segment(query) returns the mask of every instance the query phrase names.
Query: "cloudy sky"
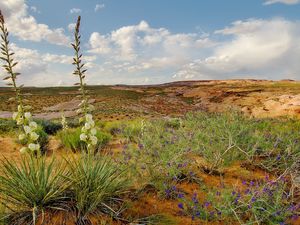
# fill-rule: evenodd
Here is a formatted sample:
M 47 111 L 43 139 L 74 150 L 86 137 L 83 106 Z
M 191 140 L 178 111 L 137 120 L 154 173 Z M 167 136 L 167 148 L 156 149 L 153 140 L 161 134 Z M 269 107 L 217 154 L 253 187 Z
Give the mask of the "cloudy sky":
M 19 64 L 17 70 L 22 73 L 18 82 L 26 85 L 43 86 L 53 86 L 72 85 L 75 80 L 71 63 L 73 54 L 70 44 L 73 38 L 73 32 L 74 24 L 78 15 L 82 15 L 82 47 L 86 64 L 88 69 L 87 84 L 151 84 L 169 82 L 179 80 L 212 79 L 256 78 L 267 79 L 300 79 L 300 0 L 203 0 L 199 1 L 191 0 L 84 0 L 0 0 L 0 8 L 5 16 L 11 39 L 11 48 L 15 51 Z M 0 69 L 0 76 L 6 75 Z M 0 80 L 0 87 L 5 84 Z

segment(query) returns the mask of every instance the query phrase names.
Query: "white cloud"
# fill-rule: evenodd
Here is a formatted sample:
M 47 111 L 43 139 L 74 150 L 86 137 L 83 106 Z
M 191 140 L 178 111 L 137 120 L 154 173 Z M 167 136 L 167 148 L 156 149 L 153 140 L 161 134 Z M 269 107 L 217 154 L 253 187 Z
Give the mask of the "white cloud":
M 278 18 L 270 20 L 263 20 L 253 19 L 245 21 L 238 21 L 233 23 L 231 27 L 228 27 L 222 30 L 216 31 L 217 34 L 224 35 L 232 35 L 231 39 L 220 44 L 212 50 L 214 52 L 206 57 L 196 59 L 186 65 L 174 75 L 174 79 L 198 79 L 202 78 L 215 79 L 221 79 L 237 77 L 246 77 L 274 79 L 289 78 L 299 78 L 300 67 L 296 59 L 300 58 L 300 22 L 293 22 L 283 19 Z
M 81 9 L 77 8 L 74 8 L 70 9 L 70 11 L 71 14 L 76 14 L 81 12 Z
M 109 33 L 104 35 L 97 32 L 92 33 L 89 40 L 90 49 L 89 52 L 98 54 L 112 59 L 116 61 L 127 61 L 139 64 L 142 62 L 151 62 L 153 58 L 161 58 L 163 62 L 165 57 L 169 57 L 171 61 L 175 62 L 174 58 L 179 59 L 189 60 L 191 56 L 191 51 L 195 53 L 197 51 L 201 48 L 213 46 L 215 43 L 207 38 L 201 38 L 198 34 L 190 33 L 185 33 L 173 34 L 165 28 L 152 28 L 145 20 L 136 25 L 122 27 Z
M 21 76 L 18 77 L 18 84 L 24 84 L 28 86 L 36 86 L 67 85 L 72 85 L 76 78 L 72 75 L 73 67 L 71 64 L 74 56 L 68 55 L 64 55 L 45 53 L 41 53 L 36 50 L 25 48 L 20 47 L 15 44 L 11 44 L 10 47 L 13 52 L 15 52 L 14 58 L 18 63 L 15 69 L 16 72 L 21 72 Z M 98 58 L 94 55 L 85 55 L 82 60 L 87 64 L 92 64 Z M 1 76 L 7 74 L 1 67 L 0 72 Z M 0 80 L 0 86 L 4 84 L 4 82 Z
M 33 11 L 35 13 L 39 13 L 40 14 L 41 13 L 37 8 L 36 6 L 32 6 L 30 7 L 31 11 Z
M 298 4 L 300 1 L 300 0 L 268 0 L 264 2 L 264 5 L 269 5 L 277 3 L 280 3 L 289 5 Z
M 104 8 L 105 8 L 105 4 L 96 4 L 95 9 L 94 8 L 95 12 L 101 11 L 100 10 Z
M 34 41 L 38 42 L 43 40 L 53 44 L 62 45 L 69 45 L 70 39 L 69 37 L 65 35 L 63 28 L 50 29 L 48 25 L 44 24 L 38 23 L 34 17 L 30 15 L 28 11 L 28 7 L 24 0 L 6 0 L 4 1 L 0 1 L 0 7 L 2 10 L 6 19 L 7 25 L 11 33 L 15 36 L 22 40 L 27 40 Z
M 68 29 L 70 32 L 74 32 L 75 27 L 76 25 L 76 23 L 71 23 L 68 25 Z

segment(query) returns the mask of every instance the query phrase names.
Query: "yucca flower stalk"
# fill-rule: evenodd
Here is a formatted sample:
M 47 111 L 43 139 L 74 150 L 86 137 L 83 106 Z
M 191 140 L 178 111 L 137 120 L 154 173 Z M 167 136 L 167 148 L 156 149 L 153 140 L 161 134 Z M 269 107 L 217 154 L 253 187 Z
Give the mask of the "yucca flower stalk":
M 68 126 L 68 122 L 67 124 L 66 118 L 64 112 L 62 112 L 61 118 L 61 122 L 63 130 L 67 130 L 69 127 Z
M 40 145 L 38 142 L 39 135 L 36 132 L 38 127 L 36 122 L 32 121 L 32 116 L 30 112 L 27 111 L 31 109 L 31 107 L 23 104 L 26 102 L 22 99 L 21 90 L 23 85 L 17 86 L 17 78 L 20 74 L 14 70 L 15 66 L 19 63 L 13 59 L 14 52 L 10 50 L 9 43 L 9 33 L 5 25 L 4 17 L 0 9 L 0 26 L 2 43 L 1 44 L 1 52 L 2 56 L 0 58 L 5 63 L 3 67 L 9 75 L 3 78 L 4 81 L 8 81 L 7 85 L 12 87 L 15 93 L 15 97 L 9 99 L 16 101 L 17 105 L 17 112 L 13 112 L 13 118 L 21 128 L 21 133 L 19 136 L 19 140 L 25 143 L 26 147 L 22 147 L 20 150 L 21 153 L 29 152 L 40 153 Z
M 80 137 L 80 139 L 86 143 L 88 152 L 92 151 L 97 144 L 98 140 L 96 136 L 97 131 L 95 127 L 95 123 L 93 117 L 91 113 L 94 109 L 93 105 L 89 104 L 89 98 L 88 93 L 85 89 L 86 84 L 85 79 L 86 75 L 85 74 L 87 70 L 84 68 L 84 64 L 82 61 L 82 55 L 80 50 L 80 46 L 81 42 L 80 41 L 81 37 L 80 32 L 80 26 L 81 18 L 79 15 L 77 21 L 75 28 L 74 39 L 74 43 L 71 44 L 75 51 L 75 56 L 72 63 L 76 68 L 73 74 L 79 77 L 79 83 L 74 84 L 81 87 L 79 89 L 80 93 L 80 97 L 82 100 L 78 107 L 80 107 L 77 112 L 80 116 L 79 122 L 83 124 Z

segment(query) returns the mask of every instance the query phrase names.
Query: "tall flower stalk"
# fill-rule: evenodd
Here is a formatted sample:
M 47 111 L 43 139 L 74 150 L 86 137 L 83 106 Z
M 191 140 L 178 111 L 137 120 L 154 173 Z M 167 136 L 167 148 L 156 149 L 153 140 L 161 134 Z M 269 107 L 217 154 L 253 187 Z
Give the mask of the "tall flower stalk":
M 1 39 L 2 41 L 0 49 L 1 49 L 1 55 L 0 59 L 4 62 L 3 68 L 4 68 L 8 75 L 2 79 L 6 81 L 8 86 L 12 87 L 15 93 L 15 97 L 10 100 L 16 101 L 17 105 L 17 112 L 13 112 L 13 118 L 21 128 L 21 134 L 19 135 L 19 139 L 25 146 L 20 149 L 21 153 L 29 152 L 40 153 L 40 146 L 38 142 L 39 135 L 36 132 L 38 127 L 36 122 L 32 121 L 32 115 L 28 111 L 31 107 L 24 104 L 21 93 L 21 89 L 23 85 L 17 86 L 17 77 L 21 74 L 15 71 L 15 67 L 18 63 L 13 59 L 14 52 L 10 50 L 9 43 L 9 33 L 5 25 L 4 17 L 0 9 L 0 23 Z
M 73 59 L 73 63 L 72 63 L 75 67 L 73 74 L 79 78 L 79 83 L 74 84 L 80 87 L 79 90 L 82 101 L 79 105 L 80 108 L 76 111 L 80 116 L 79 122 L 83 125 L 81 131 L 80 140 L 85 142 L 87 144 L 87 148 L 88 152 L 92 152 L 97 144 L 98 140 L 96 136 L 97 132 L 93 118 L 91 113 L 94 109 L 93 105 L 89 104 L 89 98 L 87 90 L 85 90 L 86 85 L 85 80 L 86 75 L 85 74 L 87 70 L 84 68 L 84 64 L 82 61 L 82 56 L 80 48 L 81 41 L 80 43 L 81 36 L 80 33 L 80 26 L 81 18 L 79 15 L 77 21 L 75 28 L 74 39 L 74 43 L 71 44 L 75 51 L 75 55 Z

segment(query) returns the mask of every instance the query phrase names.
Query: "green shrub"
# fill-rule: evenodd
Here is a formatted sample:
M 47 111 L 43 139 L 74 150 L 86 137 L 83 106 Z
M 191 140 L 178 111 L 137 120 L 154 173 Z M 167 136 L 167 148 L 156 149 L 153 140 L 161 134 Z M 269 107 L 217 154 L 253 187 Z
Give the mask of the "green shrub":
M 166 120 L 165 123 L 165 127 L 170 128 L 178 129 L 180 128 L 182 123 L 181 119 L 177 118 L 170 118 Z
M 18 127 L 15 121 L 14 121 L 10 119 L 0 119 L 0 134 L 3 133 L 3 134 L 7 133 L 12 132 L 18 129 Z
M 40 214 L 44 213 L 48 209 L 59 209 L 63 206 L 66 199 L 65 195 L 65 191 L 68 187 L 68 183 L 65 179 L 65 171 L 64 166 L 58 166 L 58 164 L 54 164 L 54 159 L 49 163 L 47 163 L 44 157 L 37 159 L 33 157 L 23 158 L 19 166 L 14 162 L 7 160 L 2 161 L 0 180 L 0 196 L 1 194 L 0 204 L 3 204 L 7 209 L 6 213 L 10 225 L 19 224 L 34 224 Z
M 145 123 L 143 120 L 135 120 L 127 123 L 125 127 L 123 129 L 123 134 L 127 139 L 128 140 L 133 142 L 137 142 L 140 135 L 142 134 Z
M 54 121 L 42 120 L 35 120 L 43 129 L 48 135 L 53 135 L 57 133 L 58 131 L 62 129 L 62 125 L 60 123 L 52 122 Z
M 79 150 L 82 151 L 86 151 L 87 149 L 86 143 L 80 140 L 81 129 L 79 128 L 75 129 L 71 129 L 63 130 L 58 132 L 57 135 L 60 139 L 63 145 L 67 148 L 75 152 Z M 110 141 L 111 137 L 110 135 L 102 132 L 98 131 L 96 135 L 97 139 L 98 137 L 98 142 L 96 146 L 96 150 L 100 150 L 102 148 Z
M 112 135 L 117 135 L 123 132 L 123 131 L 126 126 L 126 124 L 119 122 L 113 121 L 115 122 L 109 122 L 105 124 L 104 129 L 106 131 Z
M 97 157 L 83 154 L 79 159 L 67 160 L 69 171 L 67 179 L 71 182 L 71 188 L 76 206 L 77 224 L 87 224 L 89 221 L 89 216 L 93 214 L 102 213 L 114 216 L 118 210 L 119 204 L 121 200 L 120 196 L 127 192 L 128 188 L 128 179 L 124 178 L 124 173 L 118 169 L 118 166 L 114 164 L 112 160 L 106 157 L 101 156 Z
M 176 134 L 174 128 L 167 128 L 165 120 L 153 120 L 144 124 L 142 134 L 141 131 L 141 125 L 137 133 L 138 135 L 133 139 L 138 141 L 138 144 L 130 144 L 124 150 L 120 160 L 125 166 L 129 165 L 132 170 L 131 173 L 133 175 L 131 179 L 136 179 L 137 183 L 146 185 L 149 184 L 155 187 L 161 197 L 171 198 L 176 191 L 176 185 L 186 172 L 188 162 L 187 155 L 189 144 L 182 135 Z

